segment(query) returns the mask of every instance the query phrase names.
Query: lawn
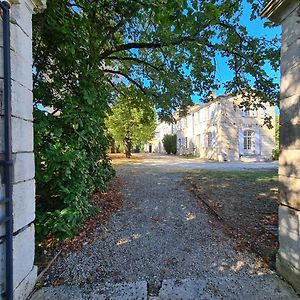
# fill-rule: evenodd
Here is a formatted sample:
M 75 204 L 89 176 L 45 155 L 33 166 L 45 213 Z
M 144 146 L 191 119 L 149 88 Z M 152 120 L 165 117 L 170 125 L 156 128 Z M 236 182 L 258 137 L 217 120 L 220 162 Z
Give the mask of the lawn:
M 189 176 L 185 177 L 185 182 L 196 196 L 197 201 L 200 201 L 209 207 L 209 210 L 219 218 L 224 223 L 228 233 L 236 238 L 237 244 L 241 246 L 245 246 L 257 252 L 268 262 L 271 267 L 274 267 L 275 257 L 278 246 L 278 182 L 277 171 L 237 171 L 233 172 L 217 171 L 206 171 L 202 170 L 190 174 Z

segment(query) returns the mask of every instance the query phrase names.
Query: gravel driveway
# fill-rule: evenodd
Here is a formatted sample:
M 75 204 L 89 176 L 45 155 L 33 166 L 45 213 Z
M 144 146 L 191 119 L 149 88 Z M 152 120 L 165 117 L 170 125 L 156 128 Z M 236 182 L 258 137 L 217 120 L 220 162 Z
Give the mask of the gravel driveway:
M 83 250 L 58 258 L 45 277 L 49 285 L 39 290 L 31 299 L 156 299 L 297 299 L 290 287 L 271 271 L 264 268 L 260 259 L 245 251 L 241 252 L 235 249 L 234 242 L 224 234 L 221 224 L 202 207 L 198 205 L 191 194 L 182 183 L 182 177 L 187 166 L 173 165 L 163 157 L 153 158 L 131 164 L 120 164 L 116 167 L 119 175 L 124 177 L 126 183 L 123 189 L 124 207 L 115 214 L 109 222 L 96 230 L 94 242 L 84 246 Z M 63 285 L 54 287 L 50 284 L 59 281 Z M 206 163 L 211 166 L 218 163 Z

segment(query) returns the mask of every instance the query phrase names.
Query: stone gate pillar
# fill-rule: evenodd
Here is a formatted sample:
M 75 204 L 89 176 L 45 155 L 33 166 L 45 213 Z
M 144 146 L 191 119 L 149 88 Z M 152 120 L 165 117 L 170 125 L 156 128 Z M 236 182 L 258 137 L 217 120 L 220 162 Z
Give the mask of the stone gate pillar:
M 14 299 L 25 299 L 31 291 L 35 283 L 37 273 L 37 269 L 34 265 L 34 232 L 35 206 L 35 176 L 33 146 L 32 87 L 32 14 L 43 9 L 46 1 L 40 0 L 9 0 L 11 6 L 10 10 L 11 20 L 10 24 L 11 32 L 11 75 L 12 101 L 11 105 L 12 109 L 12 141 L 13 163 L 13 274 Z M 0 226 L 0 293 L 4 292 L 6 287 L 5 280 L 5 227 L 3 223 Z M 3 91 L 3 43 L 2 20 L 0 17 L 0 90 Z M 4 151 L 3 122 L 3 98 L 1 95 L 0 136 L 0 155 Z M 1 181 L 0 186 L 0 196 L 3 197 L 3 184 Z M 2 205 L 0 211 L 1 217 L 6 213 Z
M 268 18 L 272 21 L 282 26 L 281 64 L 280 68 L 281 76 L 280 105 L 280 142 L 281 146 L 280 150 L 279 167 L 280 193 L 279 220 L 279 236 L 280 248 L 277 257 L 277 271 L 292 284 L 297 291 L 300 292 L 300 0 L 272 0 L 267 5 L 261 15 Z

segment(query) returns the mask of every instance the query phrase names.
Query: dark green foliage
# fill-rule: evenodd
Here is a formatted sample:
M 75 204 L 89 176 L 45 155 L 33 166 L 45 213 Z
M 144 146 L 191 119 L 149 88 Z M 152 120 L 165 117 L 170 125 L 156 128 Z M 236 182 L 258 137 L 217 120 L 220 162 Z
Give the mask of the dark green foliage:
M 96 190 L 104 189 L 114 173 L 106 153 L 109 143 L 105 130 L 104 119 L 109 108 L 107 103 L 111 93 L 104 84 L 98 70 L 100 62 L 94 54 L 99 46 L 99 41 L 94 38 L 95 32 L 88 30 L 92 24 L 88 24 L 90 15 L 79 17 L 66 8 L 64 1 L 53 1 L 48 1 L 48 8 L 42 15 L 34 16 L 34 97 L 35 101 L 34 112 L 37 203 L 36 231 L 38 240 L 50 234 L 54 234 L 60 238 L 65 238 L 72 235 L 76 227 L 93 209 L 89 201 L 91 194 Z
M 162 139 L 164 148 L 168 155 L 169 154 L 176 154 L 177 150 L 177 139 L 176 135 L 165 134 L 163 140 Z
M 141 153 L 142 147 L 142 145 L 140 144 L 137 145 L 136 144 L 133 150 L 134 153 Z

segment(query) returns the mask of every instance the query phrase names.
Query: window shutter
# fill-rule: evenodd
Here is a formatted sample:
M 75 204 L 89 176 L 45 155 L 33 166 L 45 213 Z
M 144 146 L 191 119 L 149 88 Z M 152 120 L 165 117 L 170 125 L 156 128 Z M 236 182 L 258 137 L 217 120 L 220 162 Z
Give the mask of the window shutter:
M 256 129 L 255 132 L 255 154 L 260 154 L 260 136 L 259 129 Z
M 239 149 L 240 155 L 243 155 L 244 153 L 244 134 L 242 129 L 239 129 Z

